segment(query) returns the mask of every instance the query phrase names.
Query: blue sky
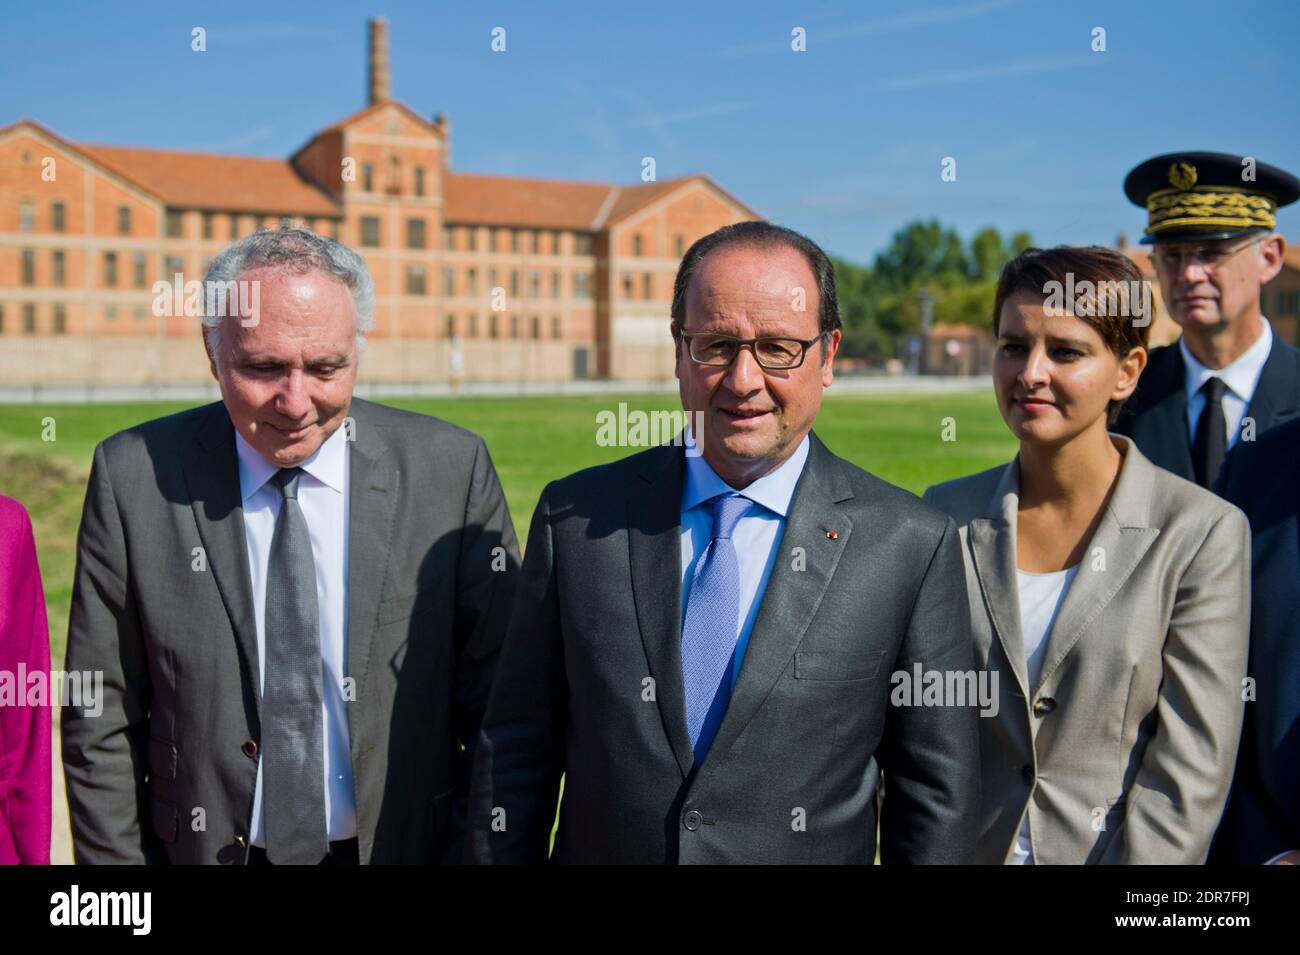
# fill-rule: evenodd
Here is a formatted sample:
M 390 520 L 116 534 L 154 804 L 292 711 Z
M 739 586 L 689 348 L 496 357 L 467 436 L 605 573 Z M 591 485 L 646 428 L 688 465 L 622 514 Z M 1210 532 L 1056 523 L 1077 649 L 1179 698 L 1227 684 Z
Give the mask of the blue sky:
M 638 182 L 642 156 L 655 157 L 659 179 L 703 171 L 771 219 L 804 231 L 833 252 L 867 262 L 906 220 L 935 217 L 969 235 L 984 225 L 1030 231 L 1038 244 L 1113 242 L 1118 232 L 1139 236 L 1146 216 L 1122 197 L 1122 177 L 1137 161 L 1175 148 L 1239 152 L 1299 172 L 1300 5 L 1290 0 L 1268 3 L 999 0 L 845 3 L 459 3 L 445 2 L 306 3 L 56 2 L 7 6 L 0 36 L 0 126 L 27 115 L 73 140 L 286 157 L 322 127 L 365 105 L 365 18 L 380 13 L 390 20 L 394 95 L 425 115 L 446 111 L 453 123 L 453 167 L 461 171 Z M 1300 212 L 1295 205 L 1280 215 L 1281 230 L 1300 242 Z M 490 51 L 490 30 L 506 28 L 506 53 Z M 789 49 L 793 26 L 807 30 L 807 52 Z M 194 26 L 207 30 L 207 53 L 190 51 Z M 942 158 L 957 159 L 957 181 L 940 181 Z M 1106 53 L 1091 51 L 1093 27 L 1106 29 Z

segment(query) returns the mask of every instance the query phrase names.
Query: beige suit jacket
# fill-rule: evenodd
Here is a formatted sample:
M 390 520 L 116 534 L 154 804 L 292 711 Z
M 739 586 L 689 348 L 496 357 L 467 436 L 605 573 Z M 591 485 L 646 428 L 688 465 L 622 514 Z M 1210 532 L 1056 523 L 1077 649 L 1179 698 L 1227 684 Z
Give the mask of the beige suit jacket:
M 1019 461 L 929 488 L 924 499 L 953 517 L 961 533 L 978 666 L 998 675 L 997 714 L 981 718 L 981 801 L 976 860 L 996 865 L 1006 861 L 1027 812 L 1035 863 L 1203 863 L 1229 791 L 1243 716 L 1243 691 L 1249 628 L 1250 559 L 1248 522 L 1238 509 L 1198 486 L 1155 466 L 1126 437 L 1111 435 L 1124 457 L 1116 487 L 1051 628 L 1038 681 L 1029 686 L 1019 612 L 1016 547 L 1019 494 Z

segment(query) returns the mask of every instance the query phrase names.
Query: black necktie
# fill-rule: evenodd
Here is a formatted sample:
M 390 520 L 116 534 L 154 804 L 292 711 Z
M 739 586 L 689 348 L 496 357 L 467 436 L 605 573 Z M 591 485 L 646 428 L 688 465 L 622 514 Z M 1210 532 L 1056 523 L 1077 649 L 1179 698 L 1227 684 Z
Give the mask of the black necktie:
M 323 666 L 321 654 L 314 560 L 307 526 L 297 498 L 301 469 L 281 469 L 271 480 L 282 490 L 283 498 L 270 549 L 266 583 L 264 639 L 266 653 L 263 698 L 263 802 L 267 858 L 274 864 L 319 864 L 329 851 L 324 794 Z
M 1197 483 L 1208 488 L 1217 477 L 1226 452 L 1226 422 L 1221 401 L 1226 387 L 1222 380 L 1212 376 L 1205 382 L 1200 390 L 1207 400 L 1206 405 L 1197 423 L 1193 447 L 1193 461 Z

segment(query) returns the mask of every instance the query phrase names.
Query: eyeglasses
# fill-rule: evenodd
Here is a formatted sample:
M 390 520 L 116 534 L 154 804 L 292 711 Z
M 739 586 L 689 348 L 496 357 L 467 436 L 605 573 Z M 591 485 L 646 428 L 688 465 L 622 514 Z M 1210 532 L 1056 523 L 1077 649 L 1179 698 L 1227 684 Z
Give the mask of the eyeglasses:
M 764 337 L 745 339 L 715 333 L 699 332 L 695 333 L 681 333 L 680 337 L 686 341 L 689 356 L 695 363 L 711 367 L 729 367 L 736 358 L 741 348 L 749 348 L 760 367 L 773 370 L 788 370 L 801 367 L 808 348 L 826 337 L 825 331 L 813 339 L 805 340 L 781 337 Z
M 1151 257 L 1157 268 L 1167 272 L 1181 272 L 1185 266 L 1183 262 L 1200 264 L 1207 273 L 1211 273 L 1222 267 L 1227 261 L 1257 241 L 1254 237 L 1245 242 L 1231 247 L 1216 243 L 1208 245 L 1190 247 L 1185 249 L 1159 248 L 1153 251 Z

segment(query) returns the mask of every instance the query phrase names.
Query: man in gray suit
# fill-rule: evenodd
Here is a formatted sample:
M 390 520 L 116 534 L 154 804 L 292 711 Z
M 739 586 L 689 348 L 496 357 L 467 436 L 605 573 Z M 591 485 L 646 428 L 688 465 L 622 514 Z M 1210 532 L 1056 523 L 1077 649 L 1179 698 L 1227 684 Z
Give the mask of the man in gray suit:
M 353 398 L 362 336 L 372 322 L 374 286 L 359 255 L 336 242 L 299 229 L 249 236 L 217 257 L 206 278 L 205 346 L 224 400 L 122 431 L 96 447 L 80 531 L 67 656 L 67 668 L 104 672 L 103 713 L 63 710 L 62 743 L 76 859 L 82 863 L 415 863 L 460 858 L 469 765 L 514 591 L 517 544 L 495 469 L 480 438 L 444 422 Z
M 695 422 L 700 457 L 679 446 L 662 446 L 548 484 L 534 515 L 518 597 L 481 734 L 471 793 L 468 853 L 478 863 L 545 861 L 562 773 L 566 775 L 553 859 L 579 863 L 872 862 L 876 853 L 878 792 L 884 775 L 880 857 L 885 862 L 970 862 L 973 855 L 978 769 L 977 713 L 972 706 L 891 706 L 891 672 L 972 671 L 974 656 L 955 524 L 913 497 L 837 457 L 811 432 L 841 336 L 831 262 L 802 235 L 763 222 L 744 222 L 712 233 L 689 249 L 678 272 L 672 314 L 682 406 Z

